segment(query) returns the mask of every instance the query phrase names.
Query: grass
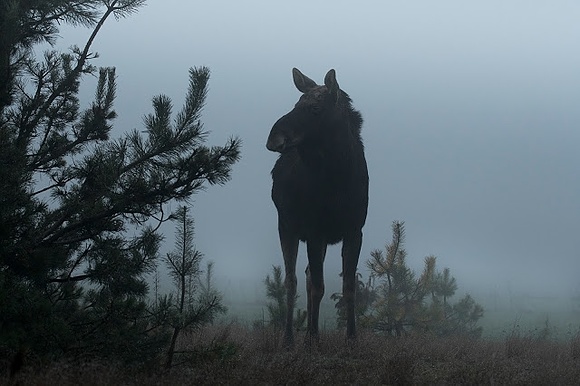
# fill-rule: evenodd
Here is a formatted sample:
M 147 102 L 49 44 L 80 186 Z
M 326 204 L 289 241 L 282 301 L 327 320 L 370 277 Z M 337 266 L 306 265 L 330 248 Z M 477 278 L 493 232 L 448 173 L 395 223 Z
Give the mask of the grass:
M 352 384 L 367 385 L 392 384 L 577 384 L 580 379 L 580 337 L 576 336 L 568 341 L 555 341 L 521 333 L 516 328 L 503 339 L 492 340 L 486 339 L 475 340 L 457 337 L 444 339 L 426 336 L 412 336 L 401 338 L 391 338 L 362 331 L 356 343 L 346 342 L 341 332 L 324 332 L 319 343 L 305 344 L 303 334 L 297 335 L 297 345 L 291 350 L 285 350 L 281 345 L 280 333 L 270 329 L 252 329 L 236 324 L 208 327 L 181 339 L 179 350 L 185 353 L 176 358 L 177 365 L 169 371 L 162 371 L 155 367 L 132 369 L 109 363 L 93 362 L 80 363 L 64 362 L 28 365 L 18 376 L 21 384 L 32 385 L 58 384 L 63 385 L 95 385 L 116 384 L 135 385 L 226 384 L 270 385 L 285 384 Z M 0 380 L 9 385 L 6 375 Z

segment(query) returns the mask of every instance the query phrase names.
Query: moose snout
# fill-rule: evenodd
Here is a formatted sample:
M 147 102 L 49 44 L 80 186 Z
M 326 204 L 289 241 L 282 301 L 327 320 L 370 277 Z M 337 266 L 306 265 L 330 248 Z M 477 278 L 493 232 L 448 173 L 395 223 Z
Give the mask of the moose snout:
M 277 133 L 272 132 L 269 136 L 266 145 L 267 149 L 271 151 L 277 152 L 281 152 L 284 150 L 286 141 L 283 135 L 281 135 Z
M 297 146 L 302 142 L 304 135 L 303 125 L 300 125 L 300 121 L 296 119 L 295 109 L 279 119 L 273 126 L 267 140 L 266 146 L 268 150 L 281 153 L 286 152 Z

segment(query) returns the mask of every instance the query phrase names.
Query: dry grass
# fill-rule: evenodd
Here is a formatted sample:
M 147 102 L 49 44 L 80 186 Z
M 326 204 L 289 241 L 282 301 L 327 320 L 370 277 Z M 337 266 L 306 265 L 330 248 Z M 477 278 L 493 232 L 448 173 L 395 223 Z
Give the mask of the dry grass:
M 358 384 L 362 385 L 393 384 L 577 384 L 580 379 L 580 338 L 576 337 L 570 342 L 552 342 L 514 333 L 502 340 L 473 340 L 462 338 L 440 339 L 429 337 L 390 338 L 363 332 L 356 343 L 346 342 L 342 333 L 332 332 L 323 334 L 319 343 L 303 344 L 300 335 L 295 348 L 288 351 L 281 347 L 280 333 L 268 329 L 253 330 L 237 325 L 210 327 L 182 339 L 179 350 L 191 352 L 187 357 L 182 356 L 181 363 L 169 372 L 162 372 L 155 369 L 129 369 L 105 363 L 93 362 L 81 364 L 54 363 L 34 368 L 27 366 L 19 376 L 21 384 L 34 385 L 58 384 L 63 385 L 83 385 L 122 384 L 128 385 L 231 384 L 265 385 L 284 384 Z

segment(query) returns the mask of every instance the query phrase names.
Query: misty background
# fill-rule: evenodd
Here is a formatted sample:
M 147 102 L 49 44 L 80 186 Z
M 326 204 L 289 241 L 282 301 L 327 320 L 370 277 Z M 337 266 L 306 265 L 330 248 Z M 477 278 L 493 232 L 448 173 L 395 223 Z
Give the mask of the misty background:
M 210 90 L 202 117 L 210 145 L 221 145 L 232 135 L 243 139 L 242 158 L 233 168 L 232 180 L 223 186 L 212 186 L 192 199 L 192 214 L 195 220 L 196 246 L 215 266 L 216 286 L 223 291 L 232 316 L 243 311 L 256 318 L 265 301 L 264 279 L 274 265 L 283 265 L 277 233 L 277 214 L 270 197 L 271 182 L 270 171 L 278 155 L 265 150 L 266 139 L 275 120 L 292 109 L 300 94 L 292 84 L 291 68 L 295 67 L 320 84 L 329 68 L 335 68 L 340 87 L 350 95 L 364 119 L 362 134 L 369 170 L 371 198 L 358 270 L 367 278 L 366 263 L 372 250 L 382 248 L 391 238 L 391 221 L 405 220 L 408 265 L 420 272 L 425 255 L 436 255 L 439 270 L 449 266 L 459 285 L 457 296 L 469 291 L 486 309 L 486 317 L 495 310 L 507 309 L 515 317 L 529 311 L 543 316 L 557 312 L 580 312 L 580 129 L 580 49 L 580 3 L 575 1 L 399 2 L 382 1 L 350 2 L 195 1 L 151 1 L 130 18 L 107 22 L 91 48 L 101 55 L 93 64 L 116 67 L 118 88 L 115 109 L 118 113 L 114 131 L 143 130 L 143 116 L 152 111 L 151 97 L 163 93 L 172 98 L 175 114 L 183 105 L 190 67 L 205 65 L 211 69 Z M 322 306 L 334 307 L 329 295 L 340 290 L 340 246 L 329 247 L 325 265 L 326 294 Z M 89 29 L 63 27 L 58 49 L 85 44 Z M 88 77 L 82 83 L 81 96 L 91 101 L 97 79 Z M 299 249 L 298 288 L 304 292 L 305 247 Z M 163 227 L 166 238 L 163 254 L 173 249 L 174 224 Z M 302 294 L 297 307 L 305 308 Z

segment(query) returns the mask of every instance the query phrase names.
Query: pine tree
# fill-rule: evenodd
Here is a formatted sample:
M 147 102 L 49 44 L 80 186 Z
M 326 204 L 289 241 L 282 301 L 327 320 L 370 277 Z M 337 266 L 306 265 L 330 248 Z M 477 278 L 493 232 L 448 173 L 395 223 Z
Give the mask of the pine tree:
M 113 106 L 116 90 L 115 68 L 96 69 L 90 62 L 97 56 L 90 51 L 92 42 L 109 17 L 122 18 L 138 10 L 144 0 L 72 1 L 47 0 L 34 2 L 0 1 L 0 206 L 0 345 L 13 349 L 27 347 L 38 353 L 53 353 L 112 355 L 128 360 L 140 360 L 149 353 L 144 347 L 155 349 L 145 333 L 147 324 L 145 296 L 148 288 L 143 276 L 154 269 L 162 236 L 156 230 L 171 217 L 166 215 L 168 202 L 185 200 L 208 184 L 223 184 L 229 180 L 231 167 L 239 158 L 240 141 L 232 138 L 223 146 L 205 146 L 207 135 L 200 120 L 210 74 L 207 67 L 191 68 L 184 107 L 173 117 L 172 101 L 164 95 L 153 97 L 153 112 L 146 116 L 144 131 L 134 130 L 114 139 L 109 137 L 116 114 Z M 83 48 L 74 48 L 68 53 L 49 51 L 38 59 L 33 48 L 40 42 L 55 43 L 60 22 L 93 27 L 93 31 Z M 94 73 L 99 77 L 94 100 L 88 108 L 81 109 L 78 94 L 81 78 Z
M 482 329 L 476 324 L 483 315 L 483 308 L 468 295 L 451 305 L 448 300 L 455 295 L 457 288 L 456 281 L 447 267 L 440 273 L 436 268 L 436 257 L 432 255 L 425 257 L 423 272 L 418 276 L 409 268 L 406 262 L 407 253 L 404 248 L 405 236 L 404 222 L 394 221 L 392 227 L 392 242 L 385 247 L 386 253 L 380 250 L 373 251 L 367 265 L 371 272 L 371 276 L 378 280 L 377 295 L 367 319 L 369 324 L 376 329 L 399 337 L 409 331 L 433 333 L 439 335 L 463 334 L 473 336 L 480 336 Z
M 272 301 L 267 304 L 268 315 L 270 319 L 269 324 L 274 327 L 280 329 L 284 327 L 286 320 L 286 315 L 287 309 L 286 304 L 286 288 L 282 276 L 282 270 L 281 266 L 272 266 L 272 278 L 268 274 L 264 281 L 266 288 L 266 297 Z M 307 315 L 306 311 L 298 309 L 297 308 L 294 323 L 295 330 L 299 330 L 303 329 Z M 298 295 L 296 295 L 296 299 L 298 299 Z
M 193 242 L 194 232 L 193 218 L 188 214 L 188 207 L 182 205 L 176 213 L 175 220 L 178 224 L 177 226 L 175 251 L 167 254 L 165 259 L 167 267 L 177 290 L 177 300 L 172 296 L 164 301 L 172 312 L 171 326 L 173 330 L 166 361 L 166 368 L 171 368 L 177 340 L 181 332 L 187 332 L 211 322 L 219 315 L 226 312 L 226 308 L 223 304 L 223 296 L 213 288 L 211 283 L 213 266 L 211 262 L 207 264 L 205 281 L 201 280 L 201 272 L 200 265 L 203 255 L 195 247 Z
M 405 236 L 404 223 L 395 221 L 392 225 L 392 242 L 385 247 L 386 255 L 380 250 L 373 251 L 367 265 L 371 272 L 371 275 L 380 281 L 378 292 L 376 323 L 376 328 L 398 336 L 402 335 L 410 324 L 414 323 L 420 310 L 419 306 L 426 291 L 427 280 L 417 280 L 415 274 L 406 264 L 406 258 L 407 254 L 404 248 Z
M 374 282 L 373 277 L 369 277 L 366 283 L 362 280 L 362 274 L 357 272 L 357 280 L 355 302 L 355 315 L 357 326 L 363 328 L 372 327 L 373 322 L 371 317 L 372 307 L 377 298 L 377 293 L 373 283 Z M 337 314 L 337 328 L 345 328 L 347 319 L 346 310 L 346 306 L 341 292 L 331 294 L 331 300 L 335 301 L 335 306 Z
M 266 288 L 266 297 L 272 301 L 267 304 L 267 308 L 270 320 L 270 325 L 280 328 L 284 328 L 286 317 L 286 289 L 282 277 L 282 271 L 280 266 L 272 266 L 272 278 L 268 274 L 264 281 Z

